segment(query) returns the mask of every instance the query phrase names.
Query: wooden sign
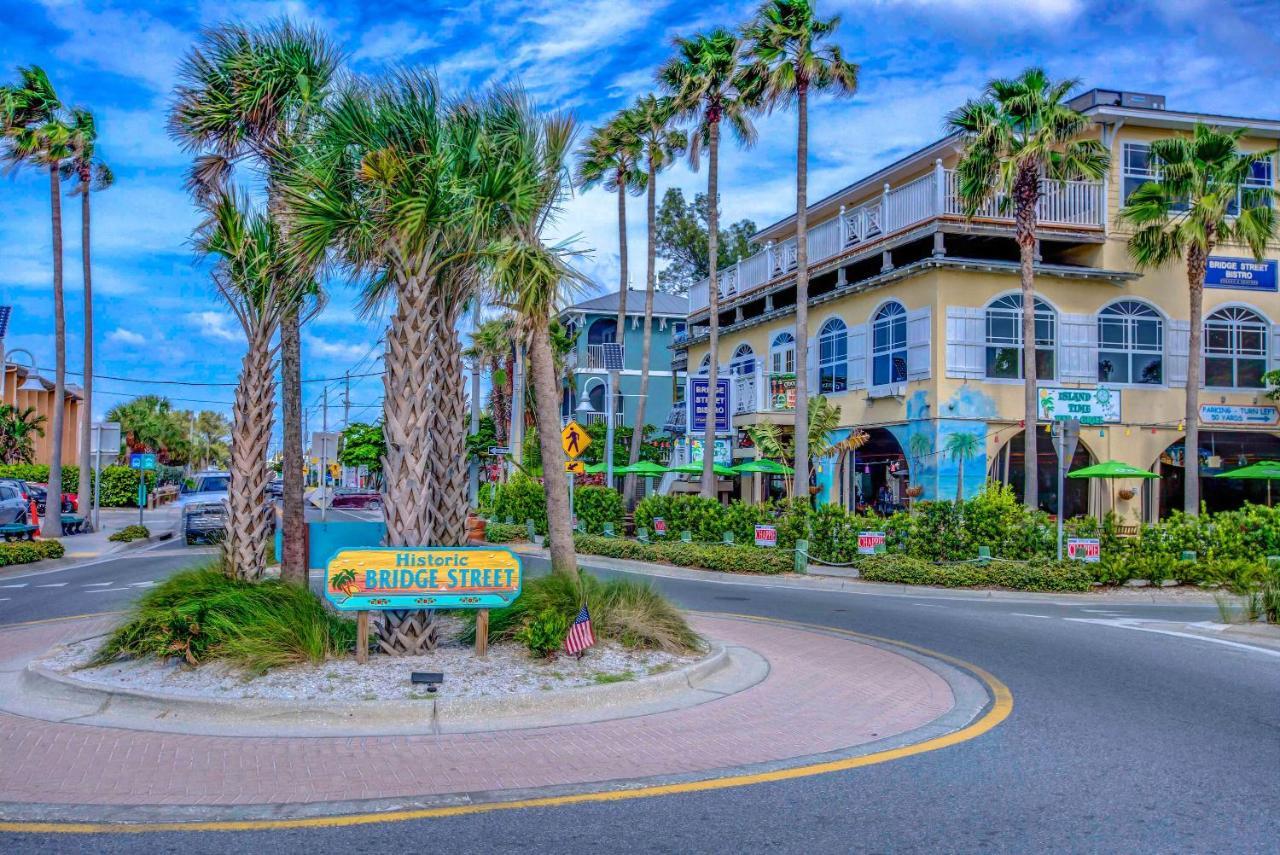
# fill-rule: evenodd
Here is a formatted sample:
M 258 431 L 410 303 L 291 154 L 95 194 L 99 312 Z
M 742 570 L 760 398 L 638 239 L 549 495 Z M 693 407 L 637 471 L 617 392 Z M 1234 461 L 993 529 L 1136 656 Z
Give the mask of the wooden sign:
M 470 547 L 385 547 L 340 549 L 327 563 L 325 597 L 341 611 L 430 609 L 437 608 L 502 608 L 514 602 L 521 592 L 522 567 L 519 555 L 506 548 Z

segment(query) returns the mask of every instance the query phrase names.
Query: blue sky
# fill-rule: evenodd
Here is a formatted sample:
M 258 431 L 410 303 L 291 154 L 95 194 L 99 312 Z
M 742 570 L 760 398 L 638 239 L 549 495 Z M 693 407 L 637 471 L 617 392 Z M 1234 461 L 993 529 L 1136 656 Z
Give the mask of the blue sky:
M 202 27 L 231 19 L 254 22 L 284 15 L 319 26 L 341 47 L 354 71 L 371 75 L 400 64 L 435 67 L 445 85 L 462 89 L 517 77 L 547 107 L 570 109 L 589 127 L 652 88 L 654 69 L 669 55 L 671 38 L 717 25 L 738 25 L 756 4 L 665 0 L 478 0 L 474 2 L 289 2 L 105 3 L 76 0 L 0 0 L 0 79 L 11 80 L 18 64 L 39 64 L 48 71 L 66 102 L 91 108 L 99 118 L 102 153 L 115 169 L 117 185 L 94 199 L 95 308 L 98 375 L 233 384 L 243 348 L 238 328 L 193 262 L 187 240 L 198 219 L 182 188 L 188 157 L 165 134 L 165 115 L 178 61 Z M 977 93 L 987 79 L 1039 63 L 1057 77 L 1080 77 L 1083 84 L 1166 94 L 1169 108 L 1280 118 L 1280 1 L 1101 3 L 1069 0 L 825 0 L 819 11 L 844 15 L 837 40 L 862 68 L 860 91 L 853 99 L 813 104 L 810 198 L 819 198 L 941 135 L 944 112 Z M 0 302 L 16 307 L 7 345 L 34 351 L 43 367 L 53 364 L 48 178 L 22 171 L 0 180 Z M 766 224 L 791 212 L 794 198 L 794 116 L 783 113 L 759 119 L 760 141 L 752 151 L 728 150 L 721 161 L 723 216 Z M 328 305 L 304 332 L 305 377 L 326 377 L 371 370 L 383 321 L 358 318 L 351 289 L 334 280 Z M 571 200 L 558 229 L 594 251 L 582 266 L 601 286 L 617 287 L 616 202 L 596 189 Z M 148 390 L 168 394 L 177 406 L 229 410 L 230 386 L 156 386 L 100 379 L 96 411 Z M 78 202 L 65 199 L 69 369 L 81 370 L 82 326 Z M 382 384 L 375 378 L 352 384 L 353 419 L 376 419 Z M 629 210 L 633 282 L 643 284 L 643 200 L 632 199 Z M 682 164 L 659 180 L 693 193 L 706 179 Z M 307 386 L 304 402 L 317 426 L 320 383 Z

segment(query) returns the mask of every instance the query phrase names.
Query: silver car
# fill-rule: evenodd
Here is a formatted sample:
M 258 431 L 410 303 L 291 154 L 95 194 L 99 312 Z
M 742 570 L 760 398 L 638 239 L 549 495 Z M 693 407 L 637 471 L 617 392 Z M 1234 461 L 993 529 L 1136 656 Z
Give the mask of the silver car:
M 211 542 L 219 540 L 224 536 L 227 516 L 227 506 L 230 475 L 225 472 L 201 472 L 194 476 L 194 486 L 183 485 L 178 502 L 179 511 L 176 535 L 184 539 L 187 544 L 193 544 L 202 539 Z
M 28 518 L 29 508 L 28 503 L 19 489 L 11 483 L 0 483 L 0 525 L 20 523 L 25 524 Z

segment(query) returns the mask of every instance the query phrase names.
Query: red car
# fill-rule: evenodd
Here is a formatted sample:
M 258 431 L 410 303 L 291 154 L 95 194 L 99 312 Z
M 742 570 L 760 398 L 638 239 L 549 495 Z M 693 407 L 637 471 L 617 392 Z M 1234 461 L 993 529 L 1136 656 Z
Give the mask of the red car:
M 382 497 L 379 492 L 352 488 L 335 488 L 329 506 L 334 509 L 382 510 Z
M 48 490 L 48 485 L 43 483 L 29 483 L 27 485 L 32 496 L 36 500 L 38 512 L 42 515 L 46 513 Z M 75 513 L 78 509 L 78 498 L 76 493 L 63 492 L 61 499 L 61 513 L 68 514 Z

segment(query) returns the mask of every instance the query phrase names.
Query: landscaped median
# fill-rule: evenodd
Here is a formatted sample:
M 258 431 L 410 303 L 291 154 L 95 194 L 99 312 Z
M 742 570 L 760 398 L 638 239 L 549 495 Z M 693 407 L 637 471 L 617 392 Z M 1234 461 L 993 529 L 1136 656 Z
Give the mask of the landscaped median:
M 6 542 L 0 543 L 0 566 L 30 563 L 42 560 L 62 558 L 66 550 L 59 540 L 38 540 L 25 542 Z

